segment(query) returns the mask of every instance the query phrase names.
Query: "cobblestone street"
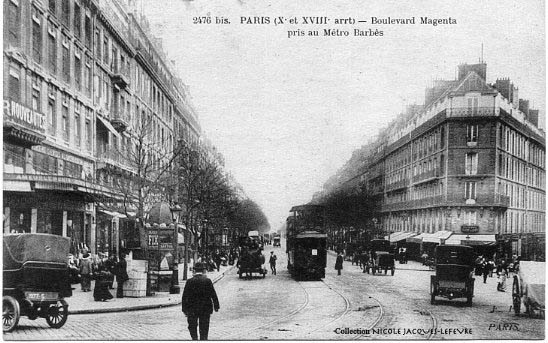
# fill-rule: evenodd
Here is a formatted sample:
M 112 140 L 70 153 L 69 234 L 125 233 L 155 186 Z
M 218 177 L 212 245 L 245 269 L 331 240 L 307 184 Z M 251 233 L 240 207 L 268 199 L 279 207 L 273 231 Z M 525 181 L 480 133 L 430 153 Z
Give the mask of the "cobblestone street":
M 517 317 L 509 310 L 512 294 L 496 292 L 496 278 L 489 278 L 486 284 L 477 283 L 473 307 L 465 307 L 462 300 L 444 301 L 440 299 L 437 305 L 430 305 L 429 286 L 430 271 L 413 269 L 412 263 L 405 266 L 397 265 L 395 276 L 363 274 L 358 267 L 345 262 L 342 276 L 335 275 L 333 255 L 329 254 L 325 281 L 309 281 L 297 282 L 290 278 L 285 267 L 286 262 L 285 255 L 279 247 L 274 250 L 278 256 L 278 275 L 269 274 L 264 278 L 255 276 L 251 279 L 239 279 L 235 269 L 215 284 L 221 305 L 220 311 L 212 315 L 210 339 L 220 340 L 351 339 L 544 339 L 544 320 L 525 317 Z M 126 312 L 70 315 L 66 325 L 57 330 L 49 328 L 43 319 L 31 320 L 22 318 L 19 326 L 14 332 L 3 335 L 6 340 L 189 340 L 186 320 L 177 305 L 153 310 Z M 403 334 L 405 329 L 438 329 L 422 334 L 415 332 Z M 504 323 L 516 323 L 514 331 L 501 330 Z M 470 334 L 457 334 L 455 330 L 465 330 Z M 265 254 L 274 249 L 267 247 Z

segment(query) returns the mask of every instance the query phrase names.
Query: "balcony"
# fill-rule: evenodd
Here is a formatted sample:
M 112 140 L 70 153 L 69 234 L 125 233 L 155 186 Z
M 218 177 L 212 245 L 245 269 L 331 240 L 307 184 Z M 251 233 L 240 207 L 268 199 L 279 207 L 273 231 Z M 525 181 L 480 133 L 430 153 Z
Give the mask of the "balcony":
M 495 207 L 499 207 L 508 208 L 510 205 L 510 198 L 509 196 L 497 193 L 494 194 L 494 199 L 493 206 Z
M 129 84 L 129 78 L 125 75 L 119 71 L 115 71 L 111 76 L 112 83 L 120 88 L 121 90 L 126 88 Z
M 127 129 L 129 125 L 129 121 L 125 115 L 118 113 L 116 113 L 114 117 L 110 121 L 115 130 L 119 132 L 123 132 Z
M 408 186 L 408 181 L 406 180 L 400 180 L 387 185 L 386 187 L 386 191 L 391 191 L 400 189 L 405 188 Z
M 440 175 L 440 169 L 436 168 L 425 172 L 424 172 L 413 178 L 413 183 L 415 184 L 427 182 L 437 179 Z
M 454 108 L 448 109 L 448 117 L 461 117 L 492 116 L 496 116 L 498 115 L 495 107 L 458 107 Z

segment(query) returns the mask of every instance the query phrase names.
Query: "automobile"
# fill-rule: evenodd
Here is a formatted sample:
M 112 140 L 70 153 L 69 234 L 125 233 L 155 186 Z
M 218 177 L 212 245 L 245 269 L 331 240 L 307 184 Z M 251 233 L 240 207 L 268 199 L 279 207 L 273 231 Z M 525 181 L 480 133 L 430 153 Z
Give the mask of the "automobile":
M 373 239 L 370 243 L 370 257 L 367 262 L 365 268 L 365 272 L 374 274 L 379 273 L 383 270 L 386 275 L 390 269 L 392 277 L 395 272 L 395 257 L 390 248 L 390 241 L 383 239 Z
M 70 272 L 67 258 L 70 247 L 70 238 L 48 234 L 22 233 L 24 234 L 4 234 L 3 239 L 3 332 L 10 332 L 16 328 L 21 316 L 26 316 L 30 319 L 45 318 L 49 326 L 53 328 L 60 328 L 66 323 L 68 316 L 68 305 L 64 298 L 72 295 Z
M 279 247 L 281 246 L 280 241 L 280 237 L 274 237 L 273 240 L 273 246 L 276 247 L 276 246 Z
M 435 275 L 431 275 L 430 291 L 431 299 L 431 304 L 436 304 L 436 296 L 444 297 L 450 300 L 457 298 L 466 298 L 466 304 L 471 306 L 474 292 L 474 280 L 473 276 L 474 266 L 474 252 L 472 247 L 461 245 L 440 245 L 435 248 Z
M 545 275 L 546 267 L 545 262 L 521 261 L 519 264 L 519 269 L 513 280 L 512 294 L 513 302 L 513 307 L 516 315 L 519 315 L 521 311 L 521 304 L 523 303 L 525 307 L 525 313 L 532 317 L 537 310 L 541 316 L 544 316 L 545 308 Z

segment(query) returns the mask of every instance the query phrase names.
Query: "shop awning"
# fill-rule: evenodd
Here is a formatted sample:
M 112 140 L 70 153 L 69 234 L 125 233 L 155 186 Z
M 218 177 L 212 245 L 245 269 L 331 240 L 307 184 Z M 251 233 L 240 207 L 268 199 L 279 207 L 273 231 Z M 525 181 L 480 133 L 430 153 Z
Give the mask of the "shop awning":
M 416 243 L 433 243 L 440 244 L 441 240 L 445 240 L 449 238 L 452 234 L 454 232 L 450 231 L 438 231 L 434 233 L 422 233 L 417 236 L 407 238 L 407 242 Z
M 116 130 L 108 120 L 98 115 L 97 118 L 104 126 L 116 136 L 119 138 L 121 138 L 121 137 L 120 133 Z
M 104 210 L 100 210 L 98 211 L 106 214 L 112 217 L 117 218 L 127 218 L 127 216 L 121 213 L 113 211 Z
M 408 239 L 409 238 L 415 236 L 417 236 L 417 233 L 412 232 L 402 231 L 403 232 L 398 232 L 392 233 L 389 237 L 390 243 L 393 243 Z
M 448 244 L 459 245 L 495 245 L 496 241 L 495 235 L 469 235 L 455 234 L 445 241 L 445 244 L 450 245 Z
M 427 233 L 425 237 L 423 237 L 423 242 L 440 244 L 442 239 L 443 240 L 447 240 L 453 233 L 452 231 L 437 231 L 437 232 L 429 234 Z
M 31 192 L 31 188 L 30 183 L 29 181 L 13 181 L 7 180 L 9 181 L 4 181 L 3 186 L 3 190 L 6 191 L 29 192 Z

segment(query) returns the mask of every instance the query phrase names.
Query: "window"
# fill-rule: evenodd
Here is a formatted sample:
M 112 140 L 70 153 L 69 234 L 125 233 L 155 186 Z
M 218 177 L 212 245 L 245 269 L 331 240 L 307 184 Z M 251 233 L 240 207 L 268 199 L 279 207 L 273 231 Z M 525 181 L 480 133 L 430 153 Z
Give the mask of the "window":
M 32 109 L 37 112 L 41 112 L 41 102 L 40 89 L 38 85 L 35 86 L 33 83 L 32 98 Z
M 45 174 L 57 174 L 58 169 L 57 166 L 57 160 L 56 158 L 40 152 L 34 150 L 33 157 L 33 163 L 35 172 Z
M 82 176 L 82 165 L 81 165 L 68 161 L 65 160 L 64 163 L 63 175 L 75 178 L 81 178 Z
M 467 142 L 471 143 L 472 142 L 477 142 L 478 134 L 478 125 L 476 124 L 468 124 L 467 127 Z
M 103 63 L 106 65 L 108 65 L 108 59 L 109 49 L 108 51 L 109 42 L 107 37 L 104 37 L 103 44 Z
M 476 199 L 476 182 L 465 182 L 465 199 Z
M 13 69 L 15 68 L 10 68 L 9 83 L 9 98 L 14 101 L 16 102 L 20 102 L 21 95 L 19 94 L 21 93 L 20 86 L 20 81 L 19 70 Z
M 41 63 L 42 51 L 42 40 L 41 19 L 37 15 L 37 13 L 32 13 L 32 44 L 33 58 L 37 63 Z
M 440 148 L 444 149 L 443 148 L 445 147 L 445 132 L 444 127 L 441 127 L 440 132 Z
M 79 51 L 76 51 L 75 56 L 74 63 L 75 67 L 74 70 L 75 74 L 74 76 L 76 88 L 79 91 L 81 91 L 82 81 L 81 83 L 82 77 L 82 65 L 81 56 Z
M 14 46 L 20 47 L 21 31 L 21 21 L 20 12 L 19 1 L 15 1 L 11 0 L 12 1 L 8 1 L 8 32 L 8 42 Z
M 118 73 L 118 63 L 117 54 L 117 50 L 113 45 L 111 56 L 111 66 L 110 66 L 113 73 Z
M 95 45 L 94 49 L 96 56 L 98 60 L 101 60 L 101 50 L 100 37 L 100 33 L 98 29 L 96 29 L 95 32 L 95 36 L 94 45 Z
M 63 138 L 67 141 L 68 141 L 70 132 L 69 122 L 68 109 L 69 104 L 68 103 L 68 97 L 69 96 L 65 95 L 63 96 L 62 117 L 61 127 L 63 134 Z
M 80 117 L 81 109 L 81 105 L 79 102 L 75 102 L 74 119 L 74 126 L 75 130 L 74 137 L 76 145 L 78 148 L 80 146 L 81 136 L 81 125 L 80 121 L 81 115 Z
M 85 19 L 84 29 L 85 43 L 86 47 L 90 48 L 91 44 L 92 29 L 91 28 L 91 20 L 90 16 L 86 14 Z
M 472 97 L 468 98 L 468 114 L 473 115 L 477 115 L 478 113 L 479 98 L 477 97 Z
M 56 13 L 56 1 L 58 0 L 49 0 L 49 10 L 55 17 Z
M 50 27 L 48 31 L 48 66 L 50 70 L 52 73 L 56 73 L 57 69 L 56 70 L 57 62 L 57 43 L 56 39 L 55 30 Z
M 90 58 L 86 56 L 86 65 L 84 71 L 84 85 L 86 93 L 86 95 L 90 96 L 91 94 L 92 81 L 91 76 L 91 67 Z
M 74 31 L 75 35 L 79 38 L 81 37 L 81 8 L 79 4 L 75 2 L 74 5 L 74 16 L 73 21 Z
M 48 108 L 47 115 L 48 123 L 50 130 L 51 134 L 55 134 L 56 118 L 56 103 L 55 98 L 50 97 L 48 100 Z
M 477 212 L 475 211 L 465 211 L 464 216 L 464 224 L 467 225 L 476 225 L 477 223 Z
M 63 78 L 66 83 L 70 82 L 70 57 L 69 52 L 68 39 L 65 37 L 63 40 L 62 62 L 62 66 Z
M 68 27 L 69 25 L 70 7 L 69 0 L 62 0 L 62 18 L 63 24 Z
M 89 119 L 86 119 L 85 124 L 85 134 L 86 150 L 91 151 L 91 147 L 92 141 L 91 142 L 92 134 L 91 123 Z
M 478 157 L 477 153 L 467 153 L 465 159 L 465 174 L 468 175 L 476 175 L 477 173 L 478 161 Z

